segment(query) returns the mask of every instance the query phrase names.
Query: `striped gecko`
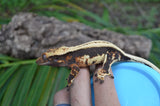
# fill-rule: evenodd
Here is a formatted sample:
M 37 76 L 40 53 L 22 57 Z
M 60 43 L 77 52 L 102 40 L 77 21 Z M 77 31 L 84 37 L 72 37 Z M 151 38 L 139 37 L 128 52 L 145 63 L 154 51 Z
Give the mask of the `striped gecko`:
M 75 78 L 78 74 L 80 70 L 81 67 L 87 67 L 93 65 L 102 64 L 102 68 L 97 71 L 95 75 L 96 77 L 96 81 L 100 81 L 100 83 L 103 83 L 104 81 L 105 76 L 110 76 L 111 78 L 115 78 L 111 74 L 110 69 L 112 64 L 119 61 L 134 61 L 142 63 L 152 68 L 158 72 L 160 73 L 160 69 L 150 62 L 140 57 L 135 56 L 130 54 L 125 53 L 125 52 L 115 45 L 109 42 L 100 40 L 95 40 L 97 41 L 93 41 L 85 43 L 80 45 L 69 47 L 63 46 L 59 48 L 51 49 L 50 49 L 42 54 L 36 61 L 37 64 L 40 65 L 49 65 L 55 67 L 60 67 L 62 66 L 71 68 L 71 71 L 67 80 L 68 80 L 68 85 L 66 86 L 70 87 L 73 82 Z

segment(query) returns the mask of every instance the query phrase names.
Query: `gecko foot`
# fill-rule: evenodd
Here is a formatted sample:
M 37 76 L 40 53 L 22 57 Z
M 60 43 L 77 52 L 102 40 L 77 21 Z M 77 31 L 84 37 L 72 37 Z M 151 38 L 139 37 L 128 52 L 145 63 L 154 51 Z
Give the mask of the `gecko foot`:
M 95 82 L 98 82 L 98 78 L 97 79 L 96 77 Z
M 112 75 L 110 75 L 110 78 L 114 79 L 114 76 Z
M 111 74 L 110 73 L 106 74 L 102 74 L 96 73 L 95 76 L 96 77 L 95 82 L 98 82 L 99 81 L 101 85 L 104 81 L 105 77 L 105 76 L 109 76 L 109 78 L 114 79 L 114 76 Z
M 104 83 L 104 80 L 100 80 L 100 84 Z
M 66 89 L 67 87 L 67 91 L 71 90 L 69 89 L 71 88 L 67 85 Z
M 68 92 L 70 89 L 73 85 L 73 83 L 72 83 L 70 85 L 69 83 L 66 87 Z
M 96 77 L 95 82 L 98 82 L 99 80 L 100 84 L 104 83 L 104 80 L 97 78 Z

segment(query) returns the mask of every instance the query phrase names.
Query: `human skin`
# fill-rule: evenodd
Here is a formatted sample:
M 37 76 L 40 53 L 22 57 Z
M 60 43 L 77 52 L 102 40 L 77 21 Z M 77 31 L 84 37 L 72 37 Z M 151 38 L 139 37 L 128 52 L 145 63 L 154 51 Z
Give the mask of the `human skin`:
M 54 97 L 54 106 L 56 106 L 58 104 L 71 104 L 71 106 L 92 106 L 91 97 L 90 77 L 90 76 L 89 72 L 87 68 L 81 68 L 79 73 L 75 79 L 72 86 L 71 87 L 69 91 L 68 92 L 66 88 L 57 92 Z M 120 105 L 116 91 L 114 83 L 114 79 L 113 79 L 109 77 L 105 77 L 105 79 L 104 83 L 100 84 L 99 82 L 94 82 L 95 106 L 120 106 Z M 93 80 L 95 80 L 95 77 L 93 77 Z

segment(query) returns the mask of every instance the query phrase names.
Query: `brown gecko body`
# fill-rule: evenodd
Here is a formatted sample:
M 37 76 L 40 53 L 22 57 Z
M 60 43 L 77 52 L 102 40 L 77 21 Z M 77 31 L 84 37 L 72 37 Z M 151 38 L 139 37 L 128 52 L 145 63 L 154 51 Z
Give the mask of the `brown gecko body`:
M 63 66 L 71 68 L 71 70 L 70 74 L 68 78 L 68 86 L 70 86 L 75 78 L 78 74 L 80 70 L 81 67 L 85 67 L 98 64 L 102 64 L 102 68 L 98 70 L 98 71 L 95 75 L 97 78 L 97 82 L 98 80 L 102 83 L 104 81 L 104 77 L 108 75 L 108 76 L 112 76 L 109 71 L 113 63 L 119 61 L 138 61 L 142 63 L 146 64 L 151 67 L 160 72 L 158 68 L 148 61 L 139 57 L 134 56 L 123 52 L 122 50 L 113 44 L 109 42 L 103 41 L 93 41 L 84 44 L 72 47 L 63 47 L 54 49 L 50 49 L 46 52 L 42 54 L 43 55 L 36 60 L 37 64 L 42 65 L 49 65 L 57 67 L 57 66 L 59 67 Z

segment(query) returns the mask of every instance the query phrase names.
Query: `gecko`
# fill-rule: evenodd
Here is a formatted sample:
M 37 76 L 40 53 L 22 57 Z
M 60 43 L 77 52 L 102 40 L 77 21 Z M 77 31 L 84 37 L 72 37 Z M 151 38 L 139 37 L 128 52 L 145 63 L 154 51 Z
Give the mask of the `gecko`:
M 152 68 L 158 72 L 160 73 L 160 69 L 153 64 L 147 60 L 140 57 L 136 56 L 126 53 L 118 47 L 115 45 L 107 41 L 97 40 L 95 41 L 91 41 L 80 45 L 68 47 L 67 46 L 63 46 L 59 48 L 50 49 L 43 53 L 42 54 L 36 61 L 37 64 L 40 65 L 49 65 L 55 67 L 67 67 L 71 69 L 71 71 L 67 80 L 68 82 L 67 88 L 68 87 L 70 87 L 75 79 L 79 72 L 81 67 L 87 67 L 93 65 L 101 64 L 102 66 L 95 74 L 96 80 L 94 81 L 100 81 L 100 83 L 103 83 L 104 81 L 105 76 L 109 76 L 112 78 L 114 78 L 110 71 L 111 67 L 112 64 L 119 61 L 133 61 L 142 63 Z

